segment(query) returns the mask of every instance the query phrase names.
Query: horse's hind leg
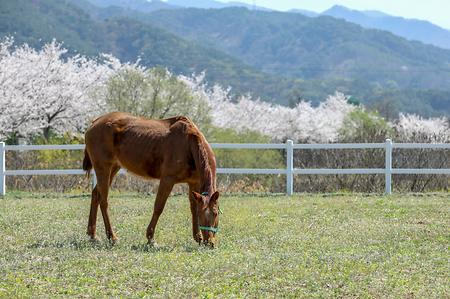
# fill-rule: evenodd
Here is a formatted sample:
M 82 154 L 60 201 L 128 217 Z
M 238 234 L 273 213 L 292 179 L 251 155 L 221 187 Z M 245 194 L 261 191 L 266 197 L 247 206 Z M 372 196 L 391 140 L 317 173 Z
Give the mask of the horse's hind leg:
M 111 168 L 110 175 L 109 186 L 113 185 L 112 184 L 113 179 L 117 173 L 118 173 L 121 168 L 119 165 L 120 164 L 116 164 Z
M 106 235 L 108 239 L 114 242 L 118 239 L 117 238 L 114 233 L 111 225 L 108 210 L 108 196 L 109 188 L 111 180 L 111 176 L 113 168 L 113 164 L 101 165 L 103 166 L 95 165 L 94 166 L 96 172 L 97 180 L 97 184 L 96 186 L 98 194 L 99 203 L 103 218 L 104 222 Z
M 97 188 L 97 184 L 93 189 L 91 199 L 91 204 L 89 217 L 87 233 L 91 238 L 93 240 L 97 239 L 96 238 L 96 224 L 98 207 L 100 203 L 100 195 Z M 116 164 L 112 168 L 110 172 L 109 185 L 111 185 L 113 179 L 120 169 L 120 166 Z
M 94 240 L 96 239 L 96 221 L 99 202 L 99 194 L 97 190 L 97 186 L 95 186 L 92 192 L 91 199 L 91 204 L 89 217 L 88 224 L 87 233 L 93 241 Z

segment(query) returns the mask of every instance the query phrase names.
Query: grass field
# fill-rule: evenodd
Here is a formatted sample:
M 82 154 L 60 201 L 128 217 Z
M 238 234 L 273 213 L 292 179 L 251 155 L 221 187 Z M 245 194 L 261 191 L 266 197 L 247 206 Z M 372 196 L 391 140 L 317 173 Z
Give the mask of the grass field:
M 146 247 L 145 233 L 151 214 L 154 196 L 113 193 L 110 200 L 112 222 L 120 241 L 113 247 L 105 240 L 102 220 L 99 215 L 98 232 L 101 242 L 90 243 L 85 234 L 89 204 L 88 195 L 11 193 L 0 201 L 0 297 L 182 297 L 264 297 L 322 298 L 327 297 L 398 298 L 450 298 L 450 196 L 446 194 L 414 196 L 410 195 L 397 195 L 393 197 L 357 195 L 298 195 L 291 197 L 268 195 L 262 196 L 238 195 L 221 197 L 221 207 L 224 213 L 221 217 L 218 249 L 213 250 L 198 246 L 191 238 L 191 227 L 188 200 L 184 195 L 170 198 L 158 225 L 156 234 L 157 248 Z

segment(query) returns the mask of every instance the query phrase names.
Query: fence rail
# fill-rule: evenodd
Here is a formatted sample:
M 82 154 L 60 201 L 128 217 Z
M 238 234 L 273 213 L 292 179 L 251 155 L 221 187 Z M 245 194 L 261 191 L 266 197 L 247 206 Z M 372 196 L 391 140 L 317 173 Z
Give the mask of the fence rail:
M 274 144 L 244 144 L 222 143 L 211 143 L 213 149 L 282 149 L 286 151 L 286 168 L 280 169 L 217 168 L 217 173 L 222 174 L 271 174 L 286 175 L 286 192 L 289 196 L 293 194 L 293 175 L 299 175 L 358 174 L 385 174 L 385 194 L 392 194 L 392 174 L 441 174 L 450 175 L 450 169 L 420 169 L 392 168 L 392 150 L 396 148 L 403 149 L 450 149 L 450 144 L 395 143 L 388 138 L 385 143 L 321 144 L 295 144 L 290 139 L 286 143 Z M 362 168 L 334 169 L 304 169 L 294 168 L 293 158 L 295 149 L 308 149 L 312 150 L 319 149 L 385 149 L 385 168 Z M 0 195 L 5 195 L 6 191 L 6 176 L 43 175 L 80 175 L 85 173 L 80 169 L 36 170 L 6 170 L 6 151 L 60 150 L 82 150 L 86 147 L 82 144 L 72 145 L 6 145 L 0 141 Z

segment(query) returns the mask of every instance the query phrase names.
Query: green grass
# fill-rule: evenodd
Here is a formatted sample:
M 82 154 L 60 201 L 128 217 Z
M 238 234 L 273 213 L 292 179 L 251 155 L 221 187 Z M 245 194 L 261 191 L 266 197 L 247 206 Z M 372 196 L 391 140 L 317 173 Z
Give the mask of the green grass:
M 450 267 L 449 262 L 450 237 L 449 224 L 450 197 L 446 194 L 417 196 L 399 195 L 390 197 L 357 195 L 297 195 L 290 198 L 279 195 L 255 196 L 245 195 L 221 197 L 222 210 L 218 248 L 213 250 L 198 246 L 191 238 L 191 223 L 187 197 L 174 195 L 169 201 L 157 227 L 156 238 L 159 248 L 146 247 L 145 232 L 153 207 L 153 196 L 113 193 L 110 200 L 112 222 L 120 241 L 111 247 L 105 239 L 102 220 L 99 214 L 98 231 L 101 241 L 97 243 L 90 243 L 85 234 L 89 204 L 88 195 L 12 193 L 0 201 L 0 297 L 203 297 L 295 297 L 313 298 L 336 297 L 389 298 L 449 298 Z

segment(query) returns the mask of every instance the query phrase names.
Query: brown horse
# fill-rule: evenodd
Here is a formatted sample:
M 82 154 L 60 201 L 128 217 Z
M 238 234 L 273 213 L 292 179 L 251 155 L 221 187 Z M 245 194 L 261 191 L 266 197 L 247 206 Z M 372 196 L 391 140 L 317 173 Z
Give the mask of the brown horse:
M 147 229 L 146 235 L 150 244 L 154 243 L 154 236 L 156 224 L 164 208 L 167 199 L 174 185 L 178 183 L 187 183 L 189 187 L 190 208 L 192 216 L 192 228 L 194 240 L 199 243 L 203 242 L 213 247 L 215 242 L 215 235 L 218 230 L 219 194 L 216 190 L 216 166 L 215 157 L 211 148 L 203 135 L 192 121 L 182 116 L 160 120 L 146 119 L 120 112 L 113 112 L 95 119 L 86 132 L 85 137 L 86 148 L 83 163 L 83 170 L 88 171 L 94 168 L 97 179 L 97 183 L 92 192 L 91 205 L 87 233 L 91 238 L 95 240 L 97 211 L 100 206 L 105 226 L 106 234 L 110 241 L 115 242 L 117 238 L 112 229 L 108 213 L 108 190 L 114 177 L 121 167 L 141 177 L 159 179 L 160 182 L 154 206 L 153 215 Z

